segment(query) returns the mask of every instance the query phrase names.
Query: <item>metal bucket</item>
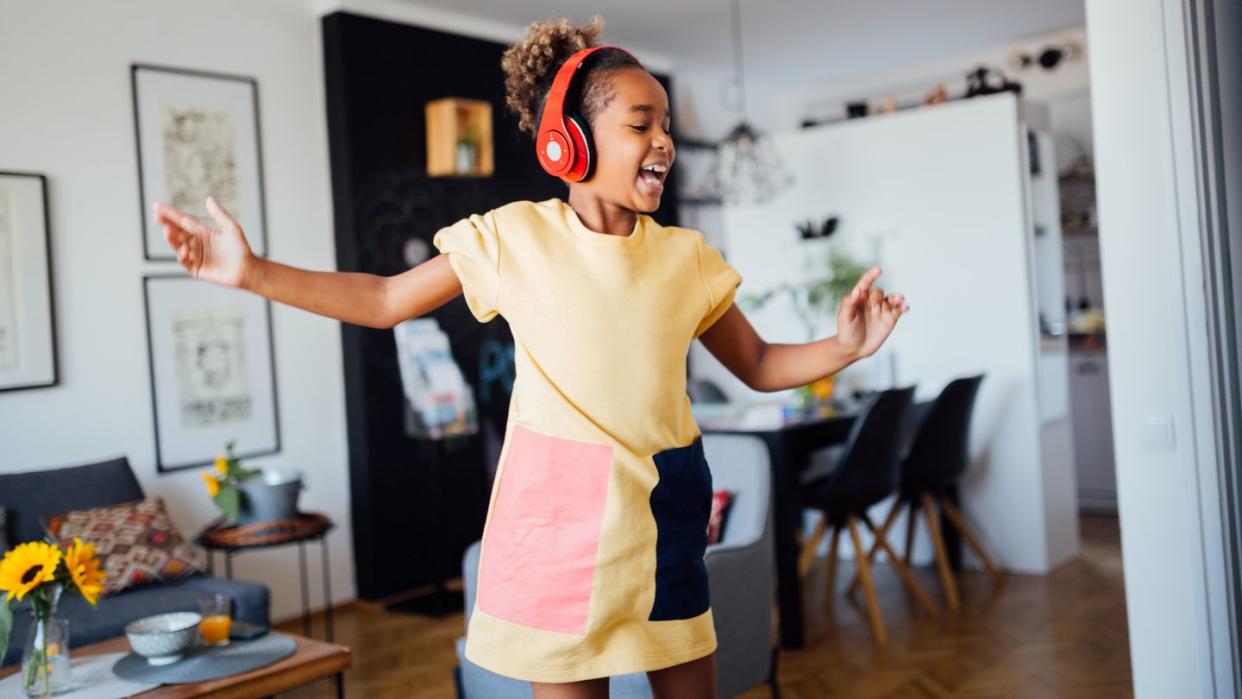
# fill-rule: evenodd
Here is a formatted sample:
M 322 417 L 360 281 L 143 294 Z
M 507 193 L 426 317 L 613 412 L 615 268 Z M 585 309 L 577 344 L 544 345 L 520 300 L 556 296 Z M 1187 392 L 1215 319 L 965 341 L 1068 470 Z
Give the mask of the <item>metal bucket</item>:
M 298 498 L 303 486 L 301 473 L 271 469 L 263 469 L 261 475 L 239 483 L 240 499 L 238 514 L 238 524 L 244 525 L 260 521 L 290 519 L 298 516 Z

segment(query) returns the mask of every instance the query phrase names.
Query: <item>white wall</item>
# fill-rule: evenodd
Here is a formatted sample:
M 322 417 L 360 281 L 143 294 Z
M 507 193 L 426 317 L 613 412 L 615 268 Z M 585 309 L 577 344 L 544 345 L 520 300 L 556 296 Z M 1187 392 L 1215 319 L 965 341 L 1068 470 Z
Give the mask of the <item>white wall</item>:
M 129 63 L 156 63 L 253 76 L 258 79 L 270 257 L 315 270 L 335 268 L 319 25 L 306 3 L 290 0 L 197 2 L 158 0 L 95 2 L 0 0 L 0 169 L 32 171 L 48 175 L 61 384 L 54 388 L 0 394 L 0 470 L 14 473 L 127 455 L 145 491 L 165 497 L 175 523 L 190 537 L 216 515 L 196 469 L 157 476 L 142 299 L 142 273 L 173 271 L 176 263 L 144 263 Z M 273 306 L 274 342 L 283 451 L 252 463 L 304 470 L 309 488 L 303 494 L 303 509 L 328 513 L 338 525 L 330 537 L 333 597 L 339 602 L 354 597 L 341 349 L 337 322 L 285 306 Z M 300 614 L 296 547 L 240 555 L 235 562 L 235 576 L 271 585 L 273 619 Z M 313 606 L 321 606 L 318 567 L 311 568 Z M 308 562 L 318 566 L 318 547 L 312 547 Z
M 1108 315 L 1111 400 L 1131 657 L 1136 696 L 1142 698 L 1232 696 L 1227 620 L 1229 612 L 1222 588 L 1219 494 L 1213 445 L 1205 313 L 1195 159 L 1181 0 L 1086 0 L 1093 59 L 1092 91 L 1104 293 Z
M 971 437 L 972 469 L 962 491 L 967 512 L 981 523 L 984 538 L 1003 565 L 1014 571 L 1045 572 L 1077 553 L 1077 531 L 1046 518 L 1073 509 L 1072 453 L 1068 488 L 1059 488 L 1066 474 L 1051 476 L 1041 458 L 1041 426 L 1065 416 L 1064 386 L 1059 410 L 1041 416 L 1037 332 L 1028 201 L 1022 173 L 1026 167 L 1016 99 L 1004 95 L 774 135 L 772 143 L 795 175 L 795 184 L 768 204 L 724 206 L 725 244 L 744 280 L 739 295 L 752 294 L 801 277 L 804 260 L 821 257 L 824 243 L 800 240 L 793 222 L 834 213 L 841 217 L 835 238 L 867 264 L 878 264 L 885 270 L 878 282 L 886 291 L 906 294 L 912 309 L 879 353 L 848 368 L 842 382 L 888 387 L 886 369 L 895 366 L 898 385 L 917 383 L 917 400 L 933 399 L 951 378 L 984 371 Z M 747 316 L 769 342 L 806 342 L 805 330 L 782 297 Z M 732 397 L 744 399 L 772 398 L 745 387 L 706 352 L 700 352 L 695 374 L 714 377 Z M 1049 435 L 1051 446 L 1068 453 L 1069 433 L 1063 428 Z M 816 338 L 836 332 L 831 313 L 818 328 Z

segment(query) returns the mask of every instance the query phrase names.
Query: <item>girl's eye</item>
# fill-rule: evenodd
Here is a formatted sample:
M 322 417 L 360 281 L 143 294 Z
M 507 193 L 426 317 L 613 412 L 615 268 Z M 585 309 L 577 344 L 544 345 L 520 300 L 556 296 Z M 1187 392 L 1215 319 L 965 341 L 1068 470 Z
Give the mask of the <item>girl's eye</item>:
M 642 132 L 647 130 L 647 126 L 645 125 L 630 125 L 631 127 L 637 131 Z

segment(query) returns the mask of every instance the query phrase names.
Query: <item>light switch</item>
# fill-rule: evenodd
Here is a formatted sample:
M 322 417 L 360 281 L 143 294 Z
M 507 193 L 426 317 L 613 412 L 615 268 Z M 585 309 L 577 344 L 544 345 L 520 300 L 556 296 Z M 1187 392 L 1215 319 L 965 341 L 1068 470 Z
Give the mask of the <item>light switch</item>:
M 1171 451 L 1174 447 L 1174 430 L 1171 416 L 1158 416 L 1145 419 L 1143 424 L 1142 439 L 1142 448 L 1146 451 L 1154 452 L 1161 451 Z

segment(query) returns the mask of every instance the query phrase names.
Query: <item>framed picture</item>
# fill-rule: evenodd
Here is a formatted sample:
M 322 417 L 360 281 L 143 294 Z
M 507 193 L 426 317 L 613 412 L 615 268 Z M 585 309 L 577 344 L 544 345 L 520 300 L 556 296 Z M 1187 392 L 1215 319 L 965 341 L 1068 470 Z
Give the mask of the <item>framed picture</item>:
M 143 282 L 158 472 L 165 472 L 209 464 L 224 451 L 226 442 L 235 441 L 235 453 L 242 458 L 276 453 L 281 449 L 271 322 L 270 302 L 261 296 L 180 275 L 146 275 Z
M 241 225 L 256 256 L 267 256 L 257 81 L 252 78 L 133 63 L 131 70 L 142 211 L 144 256 L 148 260 L 176 260 L 175 254 L 164 239 L 162 228 L 153 224 L 151 212 L 154 201 L 163 201 L 205 221 L 211 220 L 205 206 L 206 197 L 212 194 Z
M 58 379 L 46 179 L 42 174 L 0 171 L 0 391 L 56 386 Z

